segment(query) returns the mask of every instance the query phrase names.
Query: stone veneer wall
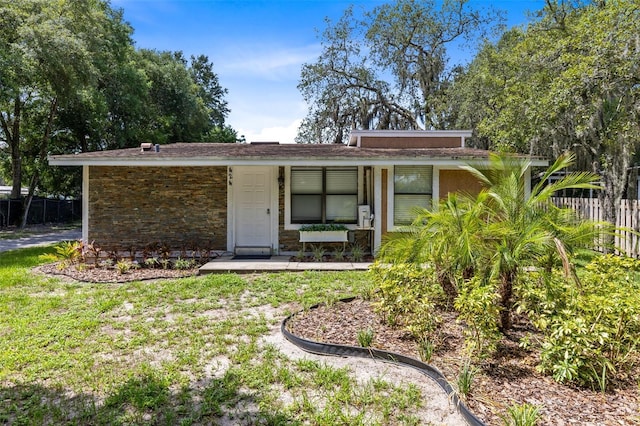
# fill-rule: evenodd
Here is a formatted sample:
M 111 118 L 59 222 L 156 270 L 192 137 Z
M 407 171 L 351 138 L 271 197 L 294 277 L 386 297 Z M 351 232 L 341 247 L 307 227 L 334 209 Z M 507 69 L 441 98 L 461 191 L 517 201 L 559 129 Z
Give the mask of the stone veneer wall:
M 105 249 L 123 249 L 133 246 L 139 249 L 150 243 L 168 244 L 172 249 L 180 249 L 187 245 L 197 244 L 199 248 L 211 248 L 217 250 L 226 250 L 227 206 L 227 167 L 119 167 L 91 166 L 89 172 L 89 241 Z

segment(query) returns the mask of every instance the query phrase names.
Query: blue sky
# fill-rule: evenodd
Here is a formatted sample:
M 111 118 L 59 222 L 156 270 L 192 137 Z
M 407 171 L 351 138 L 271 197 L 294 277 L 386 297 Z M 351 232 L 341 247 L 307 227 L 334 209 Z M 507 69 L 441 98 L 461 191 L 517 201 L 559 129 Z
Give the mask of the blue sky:
M 297 88 L 302 64 L 314 62 L 320 53 L 320 41 L 317 34 L 325 28 L 325 16 L 335 22 L 350 4 L 369 10 L 384 2 L 371 0 L 179 0 L 111 0 L 112 7 L 124 9 L 124 17 L 134 28 L 133 38 L 137 47 L 172 51 L 181 50 L 187 55 L 205 54 L 213 64 L 222 86 L 228 89 L 227 101 L 231 110 L 227 122 L 249 141 L 270 141 L 293 142 L 297 128 L 307 109 Z M 488 5 L 505 11 L 508 26 L 527 23 L 526 10 L 535 11 L 542 7 L 543 0 L 469 0 L 470 7 L 482 8 Z

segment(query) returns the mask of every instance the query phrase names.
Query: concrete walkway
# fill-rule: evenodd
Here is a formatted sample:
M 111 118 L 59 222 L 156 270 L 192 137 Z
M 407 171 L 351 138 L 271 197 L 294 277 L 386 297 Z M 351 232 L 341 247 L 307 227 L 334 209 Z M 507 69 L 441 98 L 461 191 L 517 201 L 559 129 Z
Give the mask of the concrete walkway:
M 213 260 L 202 266 L 198 274 L 225 273 L 231 272 L 242 273 L 273 272 L 294 271 L 304 271 L 308 270 L 319 271 L 342 271 L 367 270 L 372 263 L 332 262 L 294 262 L 290 261 L 290 256 L 273 256 L 269 259 L 261 260 L 242 260 L 234 259 L 233 261 L 231 256 L 224 256 Z
M 4 239 L 0 240 L 0 252 L 3 252 L 17 249 L 54 244 L 63 241 L 82 239 L 82 233 L 80 229 L 73 229 L 64 231 L 42 234 L 37 234 L 25 237 L 14 239 Z

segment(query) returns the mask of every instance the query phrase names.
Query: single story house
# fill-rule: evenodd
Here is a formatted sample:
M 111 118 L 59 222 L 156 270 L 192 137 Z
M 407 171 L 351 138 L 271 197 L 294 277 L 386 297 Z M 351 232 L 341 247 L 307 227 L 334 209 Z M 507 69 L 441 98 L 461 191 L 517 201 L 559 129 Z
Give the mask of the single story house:
M 190 243 L 232 253 L 295 254 L 302 248 L 299 230 L 303 225 L 338 223 L 347 226 L 349 241 L 373 253 L 379 248 L 384 235 L 411 221 L 411 211 L 414 206 L 431 207 L 433 202 L 453 191 L 479 192 L 480 184 L 460 166 L 468 164 L 485 165 L 489 151 L 465 147 L 465 139 L 471 136 L 471 131 L 372 131 L 352 130 L 348 144 L 294 144 L 262 143 L 238 144 L 210 143 L 179 143 L 157 146 L 143 144 L 141 148 L 135 148 L 52 156 L 49 161 L 52 166 L 83 166 L 83 239 L 106 249 L 140 248 L 153 241 L 178 249 Z M 546 161 L 533 159 L 532 166 L 544 166 Z

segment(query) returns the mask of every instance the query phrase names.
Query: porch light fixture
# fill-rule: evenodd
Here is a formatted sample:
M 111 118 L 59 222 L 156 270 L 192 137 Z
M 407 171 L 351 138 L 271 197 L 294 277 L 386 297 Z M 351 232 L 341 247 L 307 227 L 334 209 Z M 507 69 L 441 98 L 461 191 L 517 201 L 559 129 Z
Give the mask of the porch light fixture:
M 232 186 L 232 182 L 233 178 L 232 169 L 230 166 L 228 169 L 228 185 L 231 186 Z

